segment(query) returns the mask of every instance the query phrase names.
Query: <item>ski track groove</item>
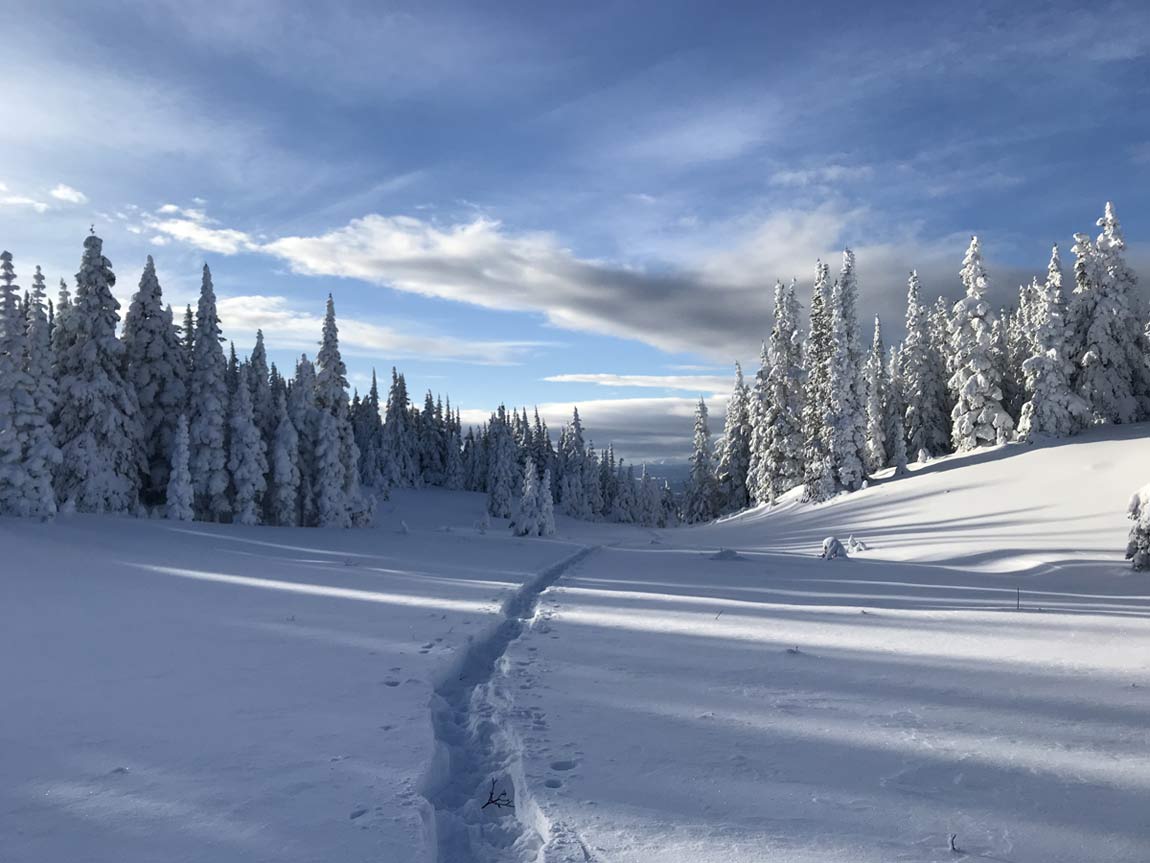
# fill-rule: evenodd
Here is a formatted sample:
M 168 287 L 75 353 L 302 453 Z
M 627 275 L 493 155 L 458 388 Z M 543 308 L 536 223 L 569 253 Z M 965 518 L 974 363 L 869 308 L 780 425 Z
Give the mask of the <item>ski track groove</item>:
M 521 585 L 503 604 L 500 621 L 464 649 L 435 690 L 430 703 L 436 750 L 423 793 L 430 806 L 429 843 L 435 850 L 432 859 L 441 863 L 529 863 L 541 858 L 552 828 L 527 790 L 521 759 L 521 749 L 513 731 L 504 725 L 501 704 L 509 697 L 496 691 L 499 667 L 511 643 L 520 636 L 535 614 L 539 596 L 596 549 L 588 545 Z M 482 808 L 494 779 L 497 793 L 505 791 L 514 799 L 514 808 Z

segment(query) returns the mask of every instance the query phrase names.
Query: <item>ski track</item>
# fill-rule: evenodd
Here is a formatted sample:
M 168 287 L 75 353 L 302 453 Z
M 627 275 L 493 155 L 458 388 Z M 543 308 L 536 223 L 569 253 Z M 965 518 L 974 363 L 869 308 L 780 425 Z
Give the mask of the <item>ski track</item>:
M 486 635 L 476 638 L 453 664 L 432 696 L 431 709 L 436 751 L 425 785 L 428 804 L 428 843 L 435 851 L 432 859 L 444 863 L 528 863 L 539 859 L 552 836 L 552 828 L 526 788 L 519 743 L 513 731 L 503 722 L 509 698 L 497 685 L 505 652 L 534 616 L 539 595 L 596 549 L 589 545 L 549 568 L 522 586 L 503 604 L 501 620 Z M 494 779 L 496 796 L 504 791 L 514 802 L 513 807 L 484 806 Z

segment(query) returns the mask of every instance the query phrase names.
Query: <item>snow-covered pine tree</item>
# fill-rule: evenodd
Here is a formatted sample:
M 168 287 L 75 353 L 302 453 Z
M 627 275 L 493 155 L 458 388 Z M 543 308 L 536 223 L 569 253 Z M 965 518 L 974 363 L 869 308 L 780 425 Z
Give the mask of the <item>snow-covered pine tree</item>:
M 955 370 L 949 383 L 956 397 L 956 404 L 952 412 L 952 439 L 956 450 L 961 452 L 981 446 L 1005 443 L 1012 435 L 1014 424 L 1002 405 L 1001 372 L 994 362 L 994 311 L 985 297 L 988 281 L 977 237 L 972 237 L 960 274 L 967 295 L 953 306 L 951 345 Z
M 168 482 L 165 494 L 165 514 L 168 519 L 180 521 L 191 521 L 194 517 L 194 494 L 189 466 L 189 437 L 187 417 L 181 413 L 177 419 L 171 451 L 171 459 L 169 467 Z
M 560 507 L 563 513 L 577 519 L 585 520 L 590 518 L 592 513 L 586 496 L 584 476 L 586 453 L 581 419 L 577 407 L 573 411 L 572 422 L 566 427 L 561 443 L 558 462 L 560 471 L 559 486 Z
M 649 473 L 646 464 L 642 466 L 638 489 L 640 522 L 643 526 L 650 527 L 661 526 L 660 522 L 662 518 L 662 501 L 661 490 Z
M 265 509 L 272 524 L 283 526 L 292 526 L 300 524 L 300 438 L 288 412 L 286 390 L 280 389 L 274 393 L 275 416 L 276 420 L 271 455 L 269 460 L 270 476 L 267 505 Z
M 749 414 L 749 404 L 750 394 L 744 380 L 741 365 L 735 362 L 735 382 L 727 405 L 723 431 L 716 447 L 717 476 L 724 510 L 736 511 L 746 508 L 749 503 L 747 480 L 750 463 L 750 453 L 752 430 Z
M 871 351 L 865 363 L 864 376 L 866 391 L 866 469 L 868 474 L 872 474 L 884 468 L 888 461 L 886 434 L 888 391 L 889 380 L 885 365 L 886 355 L 883 343 L 880 317 L 876 315 L 874 321 L 874 332 Z
M 65 280 L 61 277 L 59 284 L 51 337 L 53 358 L 57 357 L 60 351 L 61 341 L 64 337 L 66 332 L 60 325 L 66 317 L 71 307 L 71 296 Z
M 371 387 L 360 404 L 358 413 L 353 417 L 353 423 L 356 443 L 360 453 L 360 478 L 363 485 L 378 492 L 386 490 L 380 464 L 380 453 L 382 430 L 382 418 L 380 412 L 380 400 L 376 372 L 373 367 Z
M 392 383 L 389 391 L 382 437 L 381 456 L 381 470 L 389 487 L 413 487 L 419 483 L 419 462 L 417 440 L 411 417 L 410 404 L 404 377 L 392 368 Z
M 448 433 L 446 455 L 444 486 L 449 489 L 460 490 L 465 487 L 465 475 L 462 454 L 462 445 L 459 428 L 453 423 Z
M 1133 569 L 1141 571 L 1150 569 L 1150 483 L 1135 491 L 1130 500 L 1127 512 L 1128 517 L 1135 522 L 1129 533 L 1125 555 L 1126 559 L 1132 560 Z
M 718 490 L 711 455 L 710 432 L 708 426 L 708 411 L 704 400 L 700 398 L 696 408 L 694 428 L 693 451 L 690 460 L 690 473 L 684 503 L 684 517 L 687 522 L 692 523 L 710 521 L 718 515 Z M 629 480 L 633 487 L 634 482 L 633 477 Z
M 798 325 L 799 307 L 794 279 L 785 289 L 781 282 L 776 284 L 774 320 L 766 359 L 767 369 L 759 430 L 752 443 L 761 453 L 757 475 L 754 481 L 759 501 L 774 504 L 778 496 L 803 483 L 803 416 L 802 350 Z
M 942 361 L 934 346 L 928 311 L 921 301 L 921 289 L 917 272 L 912 271 L 908 280 L 906 323 L 906 335 L 899 353 L 900 365 L 899 373 L 906 405 L 905 416 L 905 433 L 911 456 L 921 462 L 943 454 L 948 451 L 949 423 L 940 368 Z
M 766 461 L 769 430 L 768 417 L 768 378 L 770 370 L 770 359 L 766 342 L 761 344 L 759 365 L 753 383 L 746 393 L 746 411 L 750 434 L 748 449 L 747 484 L 749 503 L 756 504 L 765 503 L 769 496 L 770 474 Z M 778 293 L 782 283 L 776 282 L 776 317 Z
M 25 457 L 29 442 L 25 418 L 34 413 L 31 382 L 23 370 L 25 325 L 11 255 L 7 250 L 0 253 L 0 514 L 23 516 L 29 514 L 29 477 Z
M 805 353 L 806 382 L 804 392 L 803 425 L 804 445 L 803 462 L 804 500 L 817 503 L 829 499 L 836 491 L 830 443 L 832 429 L 828 426 L 831 412 L 830 366 L 833 346 L 832 337 L 828 267 L 820 260 L 817 264 L 816 275 L 810 311 L 810 321 Z
M 176 421 L 186 409 L 187 399 L 185 355 L 171 317 L 171 309 L 164 306 L 161 286 L 156 274 L 153 258 L 149 254 L 136 292 L 125 316 L 123 337 L 127 364 L 126 379 L 135 390 L 140 407 L 140 419 L 146 467 L 141 485 L 141 499 L 147 506 L 161 505 L 166 493 Z
M 956 400 L 949 383 L 954 371 L 954 362 L 951 345 L 951 306 L 944 297 L 938 296 L 929 314 L 928 325 L 931 348 L 932 366 L 936 379 L 936 385 L 942 408 L 942 453 L 951 452 L 951 416 Z
M 488 473 L 487 486 L 489 491 L 488 510 L 490 515 L 502 518 L 511 516 L 517 482 L 517 457 L 515 443 L 506 408 L 501 404 L 489 425 L 488 462 Z
M 620 458 L 617 469 L 616 496 L 610 517 L 612 521 L 619 523 L 634 523 L 637 506 L 636 493 L 633 470 L 630 466 L 624 466 L 623 460 Z
M 247 379 L 251 367 L 241 367 L 235 395 L 231 401 L 229 421 L 228 448 L 228 467 L 233 495 L 233 521 L 238 524 L 252 526 L 260 523 L 264 493 L 266 489 L 267 462 L 265 444 L 254 418 L 251 391 L 253 386 Z
M 318 522 L 316 497 L 317 473 L 318 469 L 316 459 L 320 412 L 315 402 L 315 366 L 305 353 L 297 362 L 293 382 L 288 394 L 288 412 L 298 436 L 299 446 L 298 464 L 300 473 L 299 506 L 296 522 L 303 526 L 315 526 Z
M 181 343 L 185 361 L 185 379 L 190 381 L 191 374 L 194 362 L 195 318 L 191 304 L 187 304 L 185 310 L 183 321 Z
M 321 346 L 317 356 L 316 405 L 320 410 L 331 414 L 338 439 L 342 483 L 343 505 L 347 509 L 348 523 L 365 524 L 370 518 L 369 506 L 361 492 L 359 481 L 359 455 L 350 418 L 346 369 L 341 357 L 333 297 L 328 295 Z M 335 505 L 333 496 L 328 503 Z
M 552 494 L 551 490 L 552 480 L 550 468 L 545 469 L 537 490 L 538 496 L 538 508 L 540 515 L 540 523 L 539 536 L 553 536 L 556 529 Z
M 27 481 L 26 492 L 29 514 L 50 519 L 56 512 L 57 506 L 52 474 L 62 458 L 56 444 L 51 423 L 57 408 L 57 392 L 49 318 L 47 313 L 44 277 L 38 265 L 33 278 L 33 287 L 25 308 L 26 332 L 24 347 L 23 370 L 27 378 L 32 398 L 32 410 L 26 417 L 27 436 L 24 460 Z
M 190 467 L 195 494 L 197 517 L 216 522 L 229 513 L 226 437 L 228 403 L 227 364 L 222 346 L 220 326 L 210 268 L 204 264 L 193 339 L 194 351 L 189 386 L 189 414 Z
M 583 463 L 583 479 L 584 497 L 587 503 L 588 518 L 594 518 L 603 513 L 603 500 L 599 464 L 593 442 L 589 442 Z
M 257 329 L 255 345 L 248 360 L 248 382 L 250 387 L 254 421 L 269 452 L 276 427 L 276 412 L 270 384 L 270 372 L 262 329 Z
M 1030 396 L 1022 408 L 1018 430 L 1020 435 L 1028 439 L 1039 437 L 1065 437 L 1084 427 L 1090 420 L 1090 407 L 1071 387 L 1073 365 L 1069 358 L 1067 342 L 1068 332 L 1064 316 L 1065 303 L 1062 291 L 1062 275 L 1058 248 L 1056 244 L 1052 251 L 1046 282 L 1030 300 L 1029 324 L 1034 327 L 1033 335 L 1034 353 L 1021 364 Z
M 345 490 L 345 465 L 342 458 L 342 441 L 336 417 L 329 410 L 317 409 L 314 463 L 315 472 L 313 486 L 317 525 L 324 527 L 348 528 L 352 525 L 351 514 Z
M 895 468 L 895 476 L 907 473 L 907 452 L 904 421 L 906 410 L 903 394 L 904 388 L 900 373 L 903 364 L 897 348 L 892 347 L 887 365 L 888 375 L 885 426 L 885 438 L 888 454 L 887 465 Z
M 521 494 L 514 508 L 510 524 L 511 532 L 517 536 L 541 536 L 541 519 L 539 491 L 539 479 L 532 459 L 527 458 L 524 465 Z
M 138 485 L 143 464 L 138 402 L 133 388 L 124 380 L 124 346 L 116 335 L 119 319 L 119 304 L 110 291 L 116 280 L 110 262 L 102 253 L 102 240 L 93 233 L 86 238 L 74 303 L 64 317 L 57 364 L 60 403 L 57 415 L 56 434 L 62 458 L 57 475 L 57 497 L 70 508 L 86 512 L 131 512 L 136 505 Z
M 419 453 L 421 480 L 423 485 L 434 486 L 443 486 L 445 477 L 445 465 L 444 461 L 445 449 L 443 434 L 432 393 L 429 389 L 426 393 L 419 428 Z M 514 413 L 516 427 L 518 427 L 518 418 Z
M 846 311 L 847 305 L 846 295 L 841 281 L 834 284 L 831 293 L 831 357 L 829 370 L 830 412 L 828 416 L 830 453 L 837 485 L 849 491 L 860 489 L 865 478 L 863 445 L 864 436 L 861 430 L 865 425 L 865 412 L 861 410 L 857 395 L 858 367 L 855 359 Z

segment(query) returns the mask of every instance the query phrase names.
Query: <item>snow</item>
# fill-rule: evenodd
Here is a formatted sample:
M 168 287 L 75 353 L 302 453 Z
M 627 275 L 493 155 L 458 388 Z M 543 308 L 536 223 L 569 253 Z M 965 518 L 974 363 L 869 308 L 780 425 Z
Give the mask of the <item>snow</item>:
M 1103 428 L 1058 444 L 991 447 L 881 474 L 863 490 L 816 505 L 800 503 L 798 488 L 780 502 L 707 524 L 666 530 L 558 519 L 556 539 L 514 539 L 500 518 L 483 531 L 484 494 L 396 488 L 366 530 L 251 528 L 77 515 L 49 524 L 1 519 L 0 688 L 9 695 L 0 727 L 0 860 L 148 861 L 602 861 L 917 861 L 988 859 L 1041 863 L 1149 860 L 1150 584 L 1123 560 L 1130 490 L 1150 475 L 1146 424 Z M 829 563 L 817 558 L 824 538 L 854 537 L 849 558 Z

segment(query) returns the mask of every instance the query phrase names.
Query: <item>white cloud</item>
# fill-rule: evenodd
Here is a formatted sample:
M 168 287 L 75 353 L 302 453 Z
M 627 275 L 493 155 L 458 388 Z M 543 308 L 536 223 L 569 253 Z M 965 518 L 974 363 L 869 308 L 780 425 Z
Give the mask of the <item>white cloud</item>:
M 30 207 L 38 213 L 43 213 L 50 209 L 47 203 L 22 195 L 6 195 L 0 197 L 0 206 Z
M 198 218 L 181 218 L 153 220 L 148 223 L 150 227 L 166 237 L 185 242 L 205 251 L 226 255 L 232 255 L 245 251 L 251 252 L 260 250 L 259 244 L 247 233 L 233 229 L 211 227 Z
M 156 235 L 150 238 L 150 243 L 155 246 L 160 247 L 166 246 L 171 242 L 168 238 L 162 235 Z
M 545 377 L 544 381 L 559 383 L 584 383 L 607 387 L 668 389 L 681 390 L 703 394 L 721 392 L 732 385 L 733 376 L 729 379 L 718 376 L 700 375 L 631 375 L 604 373 L 590 373 L 586 374 L 561 374 Z
M 76 204 L 84 204 L 88 202 L 88 197 L 80 191 L 63 183 L 59 183 L 49 192 L 50 196 L 62 202 Z
M 483 341 L 432 334 L 420 334 L 414 326 L 401 330 L 343 316 L 338 319 L 341 349 L 346 353 L 384 354 L 398 358 L 413 357 L 487 365 L 508 365 L 518 363 L 523 355 L 538 347 L 539 342 Z M 313 353 L 318 346 L 323 322 L 322 317 L 295 308 L 282 296 L 246 295 L 219 298 L 217 304 L 222 325 L 232 338 L 236 332 L 245 334 L 247 342 L 253 341 L 257 328 L 274 337 L 277 348 L 289 347 Z

